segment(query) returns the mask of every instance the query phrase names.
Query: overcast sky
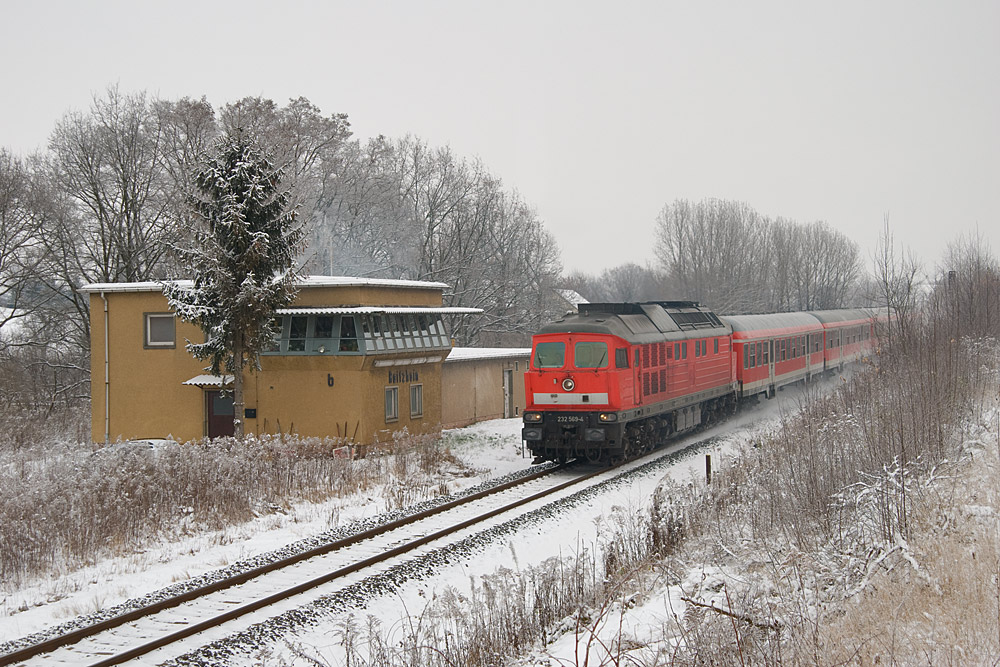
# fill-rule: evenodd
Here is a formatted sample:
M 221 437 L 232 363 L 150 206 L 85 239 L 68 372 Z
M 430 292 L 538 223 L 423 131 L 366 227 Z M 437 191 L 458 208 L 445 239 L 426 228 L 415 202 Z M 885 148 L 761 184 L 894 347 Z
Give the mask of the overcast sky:
M 629 261 L 651 263 L 655 215 L 669 201 L 712 197 L 744 201 L 762 214 L 805 222 L 823 220 L 858 242 L 869 257 L 887 214 L 894 234 L 933 270 L 945 245 L 978 229 L 1000 253 L 1000 3 L 995 0 L 915 2 L 719 2 L 449 1 L 361 2 L 65 1 L 0 0 L 0 144 L 22 155 L 45 146 L 53 126 L 68 110 L 83 110 L 111 84 L 169 99 L 206 96 L 215 107 L 248 95 L 266 96 L 281 104 L 303 95 L 327 113 L 347 113 L 356 137 L 412 135 L 482 162 L 535 208 L 560 245 L 565 268 L 596 272 Z

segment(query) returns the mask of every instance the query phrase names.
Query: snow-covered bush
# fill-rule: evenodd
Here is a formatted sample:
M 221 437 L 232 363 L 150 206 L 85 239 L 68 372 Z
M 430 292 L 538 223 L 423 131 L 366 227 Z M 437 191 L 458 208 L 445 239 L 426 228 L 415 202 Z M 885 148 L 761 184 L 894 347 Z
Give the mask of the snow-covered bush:
M 217 530 L 266 514 L 287 509 L 293 502 L 313 502 L 360 493 L 382 495 L 386 489 L 406 488 L 406 502 L 424 500 L 440 493 L 440 474 L 459 468 L 460 464 L 438 448 L 434 436 L 399 437 L 392 452 L 374 452 L 361 460 L 342 456 L 345 443 L 337 439 L 264 436 L 243 439 L 221 438 L 184 444 L 170 442 L 120 443 L 91 452 L 87 446 L 67 449 L 45 455 L 17 456 L 12 454 L 0 471 L 0 580 L 12 585 L 24 578 L 74 568 L 107 556 L 143 550 L 156 540 L 175 538 L 205 530 Z

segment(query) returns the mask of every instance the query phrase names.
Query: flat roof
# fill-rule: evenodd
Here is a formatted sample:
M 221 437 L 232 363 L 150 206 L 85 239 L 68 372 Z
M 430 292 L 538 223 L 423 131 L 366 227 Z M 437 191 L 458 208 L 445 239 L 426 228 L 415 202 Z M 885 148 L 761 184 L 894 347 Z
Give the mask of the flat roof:
M 484 309 L 461 307 L 407 307 L 385 306 L 368 306 L 346 307 L 337 306 L 321 307 L 299 307 L 281 308 L 274 311 L 278 315 L 303 315 L 368 314 L 482 314 Z
M 468 361 L 496 359 L 529 357 L 531 352 L 531 348 L 485 348 L 463 347 L 453 347 L 445 360 L 446 363 Z
M 299 288 L 322 287 L 385 287 L 401 289 L 447 289 L 450 285 L 440 282 L 368 278 L 341 276 L 327 276 L 312 275 L 301 277 L 295 284 Z M 162 291 L 164 284 L 170 283 L 185 287 L 190 287 L 194 284 L 192 280 L 165 280 L 157 281 L 102 283 L 92 283 L 84 285 L 77 290 L 82 293 L 151 292 Z

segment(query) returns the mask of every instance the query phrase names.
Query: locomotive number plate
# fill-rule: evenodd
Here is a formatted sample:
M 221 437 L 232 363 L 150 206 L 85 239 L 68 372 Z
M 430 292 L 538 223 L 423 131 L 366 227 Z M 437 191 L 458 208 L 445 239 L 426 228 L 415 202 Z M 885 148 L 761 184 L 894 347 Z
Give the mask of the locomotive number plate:
M 556 417 L 556 423 L 581 423 L 585 421 L 584 416 L 568 415 L 560 415 Z

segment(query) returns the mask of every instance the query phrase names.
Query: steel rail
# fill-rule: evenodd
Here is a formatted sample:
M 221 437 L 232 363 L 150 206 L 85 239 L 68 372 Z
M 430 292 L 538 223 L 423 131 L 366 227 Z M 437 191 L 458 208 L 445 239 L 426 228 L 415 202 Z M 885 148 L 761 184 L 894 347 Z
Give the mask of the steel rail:
M 426 518 L 540 478 L 569 467 L 572 464 L 564 464 L 533 473 L 469 495 L 449 501 L 437 506 L 317 547 L 253 568 L 242 573 L 207 584 L 153 603 L 14 651 L 0 656 L 0 667 L 13 664 L 53 650 L 62 646 L 75 643 L 108 630 L 196 599 L 249 581 L 314 557 L 347 547 Z M 570 483 L 580 482 L 583 478 L 574 478 Z M 106 661 L 97 664 L 118 664 Z M 342 572 L 339 576 L 350 573 Z
M 549 488 L 472 518 L 398 546 L 382 553 L 362 560 L 334 571 L 234 609 L 215 617 L 191 625 L 178 631 L 94 663 L 89 667 L 107 667 L 120 664 L 247 614 L 258 610 L 321 585 L 394 557 L 518 507 L 536 500 L 606 472 L 612 468 L 605 467 Z

